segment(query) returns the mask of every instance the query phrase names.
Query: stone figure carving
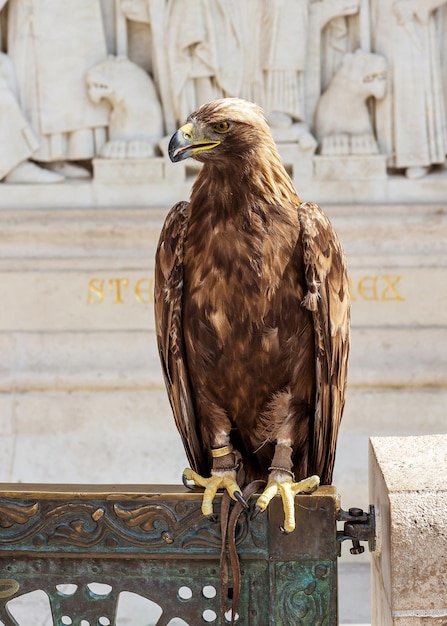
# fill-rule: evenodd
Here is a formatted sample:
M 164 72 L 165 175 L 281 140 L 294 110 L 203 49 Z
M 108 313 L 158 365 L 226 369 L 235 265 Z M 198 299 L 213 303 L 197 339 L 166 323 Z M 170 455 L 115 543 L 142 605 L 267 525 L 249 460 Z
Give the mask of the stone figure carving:
M 133 5 L 129 10 L 127 4 L 120 3 L 120 13 L 116 13 L 115 20 L 120 25 L 116 28 L 115 39 L 115 47 L 112 53 L 126 56 L 131 60 L 136 63 L 149 74 L 154 78 L 154 48 L 159 43 L 154 41 L 154 33 L 149 13 L 148 0 L 144 0 L 137 4 L 136 9 L 141 4 L 144 11 L 135 11 Z M 160 54 L 159 47 L 155 54 Z
M 353 30 L 352 25 L 357 18 L 360 0 L 320 0 L 308 3 L 309 16 L 308 21 L 308 31 L 304 34 L 307 39 L 307 60 L 304 79 L 305 103 L 305 114 L 307 123 L 311 126 L 313 122 L 316 107 L 319 97 L 338 67 L 344 54 L 359 48 L 358 44 L 353 47 L 353 37 L 347 37 L 347 30 L 349 24 L 351 35 Z
M 168 0 L 166 11 L 168 63 L 172 98 L 177 123 L 179 123 L 201 104 L 219 97 L 236 96 L 240 94 L 242 75 L 239 3 L 235 0 Z
M 150 26 L 150 42 L 151 69 L 162 103 L 166 130 L 169 134 L 197 105 L 217 96 L 235 96 L 240 94 L 243 76 L 242 49 L 242 19 L 243 5 L 237 0 L 163 0 L 120 0 L 119 5 L 123 15 L 128 20 Z M 130 40 L 129 49 L 133 46 Z
M 244 0 L 244 2 L 240 2 L 241 22 L 242 26 L 243 56 L 243 75 L 240 96 L 245 99 L 255 102 L 262 103 L 264 98 L 263 87 L 263 74 L 260 59 L 260 52 L 262 44 L 262 20 L 264 0 Z M 254 20 L 253 16 L 258 16 Z
M 408 178 L 419 178 L 424 176 L 433 164 L 445 163 L 447 149 L 446 126 L 446 114 L 443 96 L 442 77 L 440 62 L 440 37 L 436 27 L 437 9 L 445 4 L 446 0 L 371 0 L 372 40 L 374 50 L 386 57 L 390 68 L 390 77 L 387 95 L 376 107 L 376 124 L 379 143 L 382 152 L 388 155 L 388 166 L 404 169 Z
M 263 92 L 262 103 L 267 112 L 273 135 L 276 141 L 281 142 L 286 126 L 286 115 L 289 120 L 285 141 L 297 140 L 302 149 L 315 151 L 316 141 L 310 131 L 315 105 L 320 94 L 321 84 L 320 76 L 325 66 L 325 57 L 322 31 L 331 23 L 357 13 L 359 9 L 359 0 L 322 0 L 316 4 L 305 0 L 264 0 L 262 27 L 260 42 L 263 76 Z
M 317 74 L 324 70 L 329 55 L 320 49 L 313 59 L 313 39 L 319 43 L 323 41 L 322 33 L 328 26 L 340 22 L 345 23 L 345 18 L 357 13 L 359 9 L 359 0 L 321 0 L 316 4 L 306 0 L 264 0 L 261 43 L 261 53 L 264 82 L 263 88 L 264 92 L 262 104 L 266 112 L 280 112 L 288 114 L 292 119 L 311 122 L 307 117 L 305 104 L 306 90 L 306 73 L 315 70 L 314 64 L 319 65 Z M 348 51 L 345 47 L 333 63 L 340 64 L 342 55 Z
M 154 80 L 161 103 L 165 130 L 167 134 L 171 133 L 177 126 L 171 92 L 170 78 L 168 74 L 167 46 L 166 41 L 168 29 L 166 23 L 166 11 L 167 5 L 166 0 L 119 0 L 118 6 L 121 13 L 117 18 L 123 17 L 125 21 L 125 43 L 119 42 L 120 34 L 118 34 L 117 46 L 121 54 L 125 54 L 132 60 L 148 71 Z
M 107 56 L 105 39 L 99 0 L 0 0 L 0 10 L 8 3 L 7 44 L 8 53 L 14 65 L 17 77 L 19 105 L 38 140 L 38 147 L 32 158 L 67 177 L 89 177 L 87 170 L 69 162 L 92 158 L 105 140 L 108 117 L 107 104 L 95 105 L 88 96 L 85 75 L 88 69 Z
M 123 13 L 127 19 L 143 23 L 150 23 L 149 0 L 119 0 L 120 9 Z
M 269 0 L 264 3 L 261 56 L 264 79 L 264 95 L 262 104 L 264 109 L 267 113 L 278 112 L 289 115 L 291 119 L 303 121 L 305 117 L 304 110 L 304 74 L 306 67 L 308 21 L 308 0 Z
M 260 52 L 262 76 L 262 93 L 261 102 L 266 113 L 273 137 L 278 143 L 287 142 L 298 142 L 299 146 L 311 156 L 316 148 L 316 141 L 310 132 L 305 113 L 305 73 L 307 60 L 308 0 L 264 0 L 260 37 Z
M 345 53 L 354 51 L 360 47 L 363 48 L 364 42 L 360 42 L 360 33 L 357 27 L 360 0 L 323 0 L 320 4 L 320 11 L 319 16 L 321 33 L 321 86 L 323 91 L 327 86 L 342 62 Z
M 379 100 L 384 97 L 386 90 L 386 61 L 383 56 L 358 50 L 354 53 L 347 53 L 343 58 L 342 64 L 319 99 L 315 116 L 315 130 L 320 146 L 320 153 L 324 155 L 354 155 L 379 154 L 379 149 L 374 134 L 370 113 L 366 101 L 371 97 Z
M 213 29 L 215 52 L 218 68 L 216 75 L 216 80 L 220 94 L 224 97 L 239 97 L 242 87 L 244 59 L 246 52 L 247 41 L 244 37 L 242 20 L 243 14 L 240 0 L 209 0 Z
M 161 106 L 151 77 L 137 65 L 124 56 L 109 56 L 105 61 L 96 65 L 87 72 L 86 78 L 89 95 L 94 103 L 98 103 L 103 99 L 107 100 L 111 106 L 108 128 L 108 140 L 100 150 L 100 156 L 108 158 L 147 158 L 155 155 L 155 148 L 163 135 L 163 122 Z
M 59 175 L 41 168 L 29 160 L 38 146 L 38 142 L 22 112 L 17 99 L 17 86 L 13 64 L 6 54 L 0 52 L 0 180 L 13 183 L 27 182 L 40 183 L 47 183 L 58 182 L 64 179 Z
M 196 109 L 199 104 L 218 97 L 218 90 L 216 78 L 217 72 L 217 62 L 212 21 L 210 9 L 207 0 L 195 0 L 186 3 L 182 0 L 169 0 L 167 11 L 167 22 L 169 26 L 167 37 L 168 59 L 168 67 L 176 120 L 186 119 L 190 112 Z

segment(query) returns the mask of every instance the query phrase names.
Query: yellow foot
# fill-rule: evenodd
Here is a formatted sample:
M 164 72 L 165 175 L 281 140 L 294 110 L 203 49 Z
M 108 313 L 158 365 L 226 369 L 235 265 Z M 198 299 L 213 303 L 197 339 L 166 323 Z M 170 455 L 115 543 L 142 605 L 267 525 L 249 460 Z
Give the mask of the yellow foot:
M 210 478 L 204 478 L 189 468 L 186 468 L 183 473 L 183 483 L 188 486 L 187 481 L 193 481 L 196 486 L 205 487 L 202 503 L 202 513 L 209 518 L 213 515 L 213 501 L 218 489 L 226 489 L 232 499 L 237 500 L 248 510 L 248 505 L 242 495 L 241 490 L 236 481 L 236 471 L 212 471 Z
M 264 491 L 258 499 L 255 507 L 254 516 L 265 510 L 272 499 L 275 495 L 279 494 L 282 499 L 285 518 L 284 525 L 281 529 L 286 533 L 292 532 L 295 528 L 295 504 L 294 500 L 297 493 L 303 493 L 308 494 L 312 493 L 318 488 L 320 481 L 319 477 L 314 475 L 298 482 L 293 482 L 291 476 L 276 472 L 271 474 L 266 487 Z

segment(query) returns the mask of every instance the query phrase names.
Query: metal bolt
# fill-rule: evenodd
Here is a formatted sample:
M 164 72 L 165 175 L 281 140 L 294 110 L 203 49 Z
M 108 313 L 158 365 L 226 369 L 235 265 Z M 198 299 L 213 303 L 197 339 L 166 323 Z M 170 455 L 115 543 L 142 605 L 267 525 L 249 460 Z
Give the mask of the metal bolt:
M 364 553 L 365 549 L 360 543 L 359 540 L 353 539 L 352 542 L 353 546 L 350 550 L 350 553 L 354 555 L 358 555 Z
M 360 543 L 360 541 L 354 538 L 352 541 L 353 546 L 350 550 L 350 554 L 357 555 L 364 553 L 365 549 Z M 361 508 L 354 507 L 349 509 L 349 514 L 353 517 L 362 517 L 364 513 Z
M 362 509 L 360 508 L 354 507 L 349 509 L 349 515 L 351 515 L 353 517 L 361 517 L 363 514 L 364 513 Z

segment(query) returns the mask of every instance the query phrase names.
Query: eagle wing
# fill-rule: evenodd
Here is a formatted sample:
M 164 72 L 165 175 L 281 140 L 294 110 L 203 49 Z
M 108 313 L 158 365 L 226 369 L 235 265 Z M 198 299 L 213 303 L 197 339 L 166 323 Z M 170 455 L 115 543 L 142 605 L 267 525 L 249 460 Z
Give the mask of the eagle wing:
M 331 484 L 335 456 L 336 442 L 345 402 L 349 345 L 350 341 L 349 326 L 350 309 L 349 302 L 349 288 L 344 253 L 337 236 L 329 220 L 320 208 L 314 203 L 307 202 L 301 204 L 298 209 L 303 244 L 306 279 L 308 292 L 302 304 L 312 312 L 315 332 L 315 353 L 316 381 L 315 414 L 313 430 L 310 434 L 310 461 L 314 472 L 320 476 L 322 484 Z
M 159 353 L 166 386 L 176 425 L 181 437 L 188 460 L 194 470 L 200 473 L 206 472 L 205 451 L 199 441 L 195 413 L 191 394 L 184 347 L 182 302 L 183 294 L 183 263 L 184 243 L 187 231 L 187 202 L 178 202 L 169 212 L 160 235 L 156 253 L 154 297 L 156 333 Z
M 307 291 L 303 304 L 312 312 L 315 332 L 315 361 L 316 387 L 314 424 L 309 436 L 311 471 L 319 475 L 323 484 L 331 484 L 335 457 L 336 441 L 345 403 L 349 341 L 349 291 L 345 259 L 343 251 L 330 221 L 315 203 L 301 203 L 298 212 L 303 246 Z M 187 202 L 180 202 L 173 207 L 167 217 L 160 236 L 156 254 L 155 277 L 155 314 L 158 348 L 169 399 L 189 462 L 194 470 L 203 474 L 208 471 L 209 460 L 199 438 L 195 411 L 191 393 L 183 339 L 183 252 L 187 229 Z

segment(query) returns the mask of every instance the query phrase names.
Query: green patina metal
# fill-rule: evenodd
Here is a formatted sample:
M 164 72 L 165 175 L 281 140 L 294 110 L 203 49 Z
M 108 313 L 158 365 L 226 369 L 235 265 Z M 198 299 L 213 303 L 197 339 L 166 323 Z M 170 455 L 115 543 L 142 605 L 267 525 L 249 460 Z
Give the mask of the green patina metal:
M 190 626 L 230 624 L 230 615 L 221 618 L 219 604 L 220 569 L 219 562 L 221 539 L 219 522 L 211 522 L 201 514 L 201 493 L 176 486 L 104 486 L 0 485 L 0 621 L 6 626 L 21 626 L 8 610 L 8 602 L 40 589 L 49 597 L 54 625 L 115 626 L 118 600 L 122 592 L 132 592 L 157 604 L 163 612 L 156 622 L 147 621 L 140 626 L 166 626 L 177 616 Z M 283 516 L 280 499 L 274 499 L 266 513 L 251 520 L 249 514 L 242 514 L 236 529 L 236 543 L 241 566 L 242 584 L 236 626 L 333 626 L 337 625 L 337 555 L 339 551 L 336 522 L 340 517 L 339 500 L 334 487 L 322 487 L 311 495 L 299 495 L 296 499 L 297 529 L 288 536 L 280 532 Z M 108 586 L 100 594 L 92 588 L 92 582 Z M 68 584 L 73 586 L 69 594 L 62 586 Z M 219 513 L 219 500 L 214 507 Z

